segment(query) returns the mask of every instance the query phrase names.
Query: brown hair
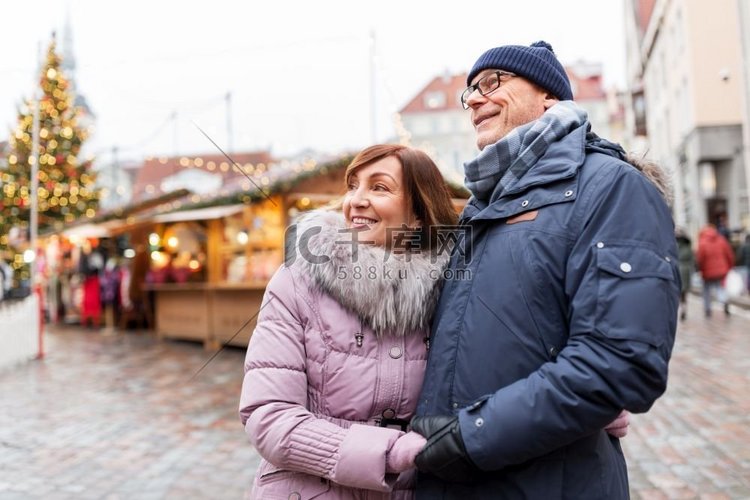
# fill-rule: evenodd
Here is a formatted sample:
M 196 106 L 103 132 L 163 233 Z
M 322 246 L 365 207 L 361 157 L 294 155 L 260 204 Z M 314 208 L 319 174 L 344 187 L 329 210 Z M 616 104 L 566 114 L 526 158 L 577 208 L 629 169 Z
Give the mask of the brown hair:
M 450 192 L 441 173 L 431 158 L 425 153 L 419 150 L 398 144 L 380 144 L 366 148 L 356 155 L 347 168 L 345 174 L 345 182 L 348 186 L 350 178 L 355 172 L 364 167 L 390 156 L 395 156 L 400 162 L 403 172 L 404 190 L 413 213 L 422 223 L 423 242 L 427 242 L 427 248 L 435 248 L 437 241 L 437 231 L 429 229 L 438 226 L 452 226 L 457 224 L 457 214 L 452 204 Z

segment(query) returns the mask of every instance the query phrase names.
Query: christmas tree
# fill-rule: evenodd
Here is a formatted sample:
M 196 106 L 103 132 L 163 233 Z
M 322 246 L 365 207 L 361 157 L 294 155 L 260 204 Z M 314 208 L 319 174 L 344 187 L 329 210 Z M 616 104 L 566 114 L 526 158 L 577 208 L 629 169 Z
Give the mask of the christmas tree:
M 79 158 L 82 146 L 89 133 L 79 122 L 81 110 L 74 106 L 74 96 L 71 91 L 69 82 L 61 70 L 61 58 L 56 51 L 56 43 L 53 35 L 40 76 L 41 97 L 39 103 L 39 119 L 38 218 L 40 231 L 51 229 L 58 230 L 82 217 L 94 217 L 98 204 L 99 194 L 94 185 L 95 177 L 90 160 L 84 161 Z M 12 239 L 13 234 L 29 232 L 31 189 L 32 139 L 35 101 L 27 100 L 19 111 L 17 128 L 11 133 L 5 167 L 0 173 L 0 252 L 10 255 L 17 279 L 28 279 L 28 271 L 20 254 L 21 249 Z

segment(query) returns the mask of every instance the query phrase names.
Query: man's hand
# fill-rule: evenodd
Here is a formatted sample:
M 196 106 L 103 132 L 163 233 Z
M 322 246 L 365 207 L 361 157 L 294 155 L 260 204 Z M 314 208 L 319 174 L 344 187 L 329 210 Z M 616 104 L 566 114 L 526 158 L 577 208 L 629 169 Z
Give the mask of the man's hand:
M 443 480 L 455 482 L 469 482 L 477 478 L 481 471 L 476 467 L 468 456 L 461 434 L 458 418 L 454 416 L 432 416 L 428 417 L 414 417 L 411 423 L 412 429 L 427 438 L 427 442 L 422 450 L 416 457 L 415 462 L 418 469 L 422 472 L 431 474 Z

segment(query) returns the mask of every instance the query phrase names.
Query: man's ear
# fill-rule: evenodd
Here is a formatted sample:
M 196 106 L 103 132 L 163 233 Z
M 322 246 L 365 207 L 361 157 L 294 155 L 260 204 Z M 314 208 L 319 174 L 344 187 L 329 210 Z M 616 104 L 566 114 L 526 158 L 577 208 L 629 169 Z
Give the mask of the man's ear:
M 545 93 L 543 104 L 545 112 L 547 110 L 554 105 L 560 101 L 556 97 L 549 93 Z

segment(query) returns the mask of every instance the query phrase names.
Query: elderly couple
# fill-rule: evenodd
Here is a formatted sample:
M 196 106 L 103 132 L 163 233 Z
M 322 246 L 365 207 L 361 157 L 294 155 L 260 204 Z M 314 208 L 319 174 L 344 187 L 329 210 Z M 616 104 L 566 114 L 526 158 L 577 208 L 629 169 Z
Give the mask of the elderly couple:
M 658 174 L 628 162 L 621 148 L 592 134 L 586 114 L 575 104 L 567 75 L 547 42 L 526 46 L 504 46 L 487 50 L 471 68 L 461 102 L 471 114 L 480 154 L 465 165 L 466 184 L 472 194 L 458 221 L 440 172 L 423 152 L 397 145 L 376 145 L 358 153 L 345 172 L 347 192 L 339 209 L 314 212 L 299 222 L 288 255 L 297 255 L 280 268 L 269 284 L 247 353 L 239 413 L 249 439 L 263 458 L 252 488 L 252 498 L 310 499 L 441 498 L 623 499 L 629 496 L 626 466 L 619 440 L 627 429 L 627 412 L 645 413 L 666 388 L 668 364 L 675 336 L 679 281 L 673 223 Z M 435 228 L 451 227 L 463 237 L 446 252 Z M 393 229 L 408 228 L 410 245 L 394 247 Z

